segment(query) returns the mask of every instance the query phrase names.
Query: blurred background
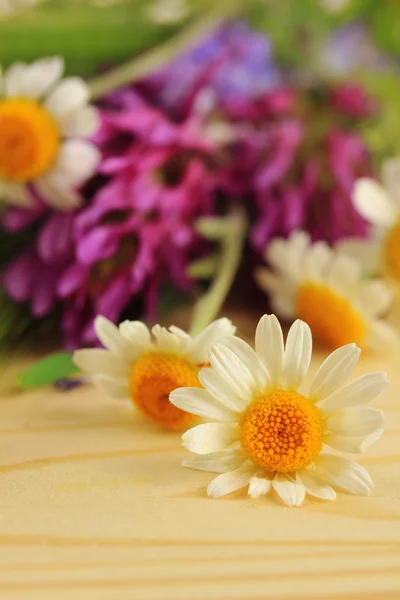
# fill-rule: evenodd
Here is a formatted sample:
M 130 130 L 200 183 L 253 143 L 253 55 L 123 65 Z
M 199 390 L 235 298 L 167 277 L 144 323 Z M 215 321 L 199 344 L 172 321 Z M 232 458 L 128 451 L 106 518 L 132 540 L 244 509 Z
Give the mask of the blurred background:
M 0 241 L 0 261 L 2 268 L 0 339 L 2 345 L 56 335 L 57 343 L 68 348 L 94 344 L 93 319 L 98 312 L 117 322 L 124 317 L 154 320 L 172 307 L 189 304 L 214 278 L 219 257 L 214 238 L 196 227 L 197 220 L 205 216 L 227 217 L 233 205 L 245 210 L 249 225 L 235 282 L 247 285 L 246 303 L 258 303 L 257 287 L 249 274 L 261 262 L 264 248 L 273 235 L 288 235 L 295 228 L 306 228 L 314 240 L 324 239 L 331 244 L 348 235 L 367 236 L 367 226 L 351 205 L 351 188 L 357 176 L 377 176 L 382 160 L 400 152 L 400 3 L 396 0 L 134 0 L 0 0 L 0 61 L 4 71 L 18 61 L 29 62 L 57 55 L 65 59 L 65 75 L 85 78 L 100 114 L 100 128 L 91 139 L 102 157 L 96 172 L 81 186 L 82 204 L 73 210 L 49 208 L 37 194 L 33 208 L 15 208 L 3 202 Z

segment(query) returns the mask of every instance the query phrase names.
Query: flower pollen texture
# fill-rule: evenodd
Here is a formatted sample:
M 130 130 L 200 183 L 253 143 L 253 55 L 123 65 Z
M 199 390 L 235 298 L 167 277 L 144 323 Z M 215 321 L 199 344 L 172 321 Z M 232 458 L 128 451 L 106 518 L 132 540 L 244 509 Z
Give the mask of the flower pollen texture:
M 299 289 L 296 300 L 298 316 L 308 324 L 316 338 L 321 342 L 334 349 L 349 343 L 363 344 L 367 331 L 364 319 L 354 308 L 348 299 L 335 292 L 328 286 L 312 282 L 305 282 Z
M 294 471 L 310 464 L 314 456 L 320 452 L 322 444 L 322 435 L 323 431 L 321 419 L 317 408 L 305 397 L 295 392 L 278 390 L 258 397 L 249 407 L 245 413 L 241 425 L 241 440 L 243 446 L 254 462 L 269 471 L 286 473 Z
M 171 354 L 159 352 L 149 352 L 142 355 L 136 362 L 131 373 L 130 384 L 130 391 L 132 400 L 140 412 L 154 423 L 170 429 L 182 429 L 192 424 L 195 417 L 175 407 L 169 400 L 169 394 L 176 389 L 182 387 L 202 387 L 198 379 L 198 369 L 182 357 Z
M 23 98 L 0 100 L 0 177 L 19 182 L 25 182 L 40 177 L 51 167 L 59 150 L 60 140 L 60 133 L 55 121 L 48 111 L 32 100 Z

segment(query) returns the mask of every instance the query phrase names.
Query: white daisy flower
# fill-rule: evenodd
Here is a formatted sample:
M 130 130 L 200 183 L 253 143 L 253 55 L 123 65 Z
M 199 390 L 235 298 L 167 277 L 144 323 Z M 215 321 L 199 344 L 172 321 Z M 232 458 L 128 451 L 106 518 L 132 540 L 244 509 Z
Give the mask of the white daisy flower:
M 19 205 L 30 205 L 32 200 L 28 186 L 33 183 L 45 201 L 56 209 L 69 210 L 80 204 L 80 197 L 76 190 L 94 172 L 100 157 L 98 149 L 91 143 L 83 139 L 94 133 L 98 126 L 98 116 L 95 108 L 88 105 L 89 89 L 86 83 L 78 77 L 69 77 L 61 80 L 64 69 L 63 58 L 54 57 L 39 60 L 29 65 L 21 62 L 13 64 L 3 75 L 0 66 L 0 199 Z
M 209 353 L 211 367 L 200 370 L 199 379 L 205 389 L 189 387 L 175 390 L 170 396 L 171 402 L 179 409 L 193 413 L 208 421 L 189 430 L 183 436 L 183 446 L 199 456 L 183 460 L 183 466 L 206 471 L 220 473 L 208 486 L 208 495 L 216 499 L 248 485 L 248 495 L 254 498 L 266 494 L 273 489 L 287 506 L 300 506 L 306 494 L 327 500 L 335 500 L 335 488 L 359 495 L 367 495 L 374 486 L 368 472 L 356 462 L 341 456 L 338 452 L 357 454 L 366 450 L 383 432 L 383 412 L 366 406 L 386 389 L 388 381 L 385 373 L 368 373 L 344 385 L 360 357 L 360 349 L 354 344 L 346 345 L 333 352 L 320 367 L 308 391 L 299 391 L 309 368 L 312 350 L 312 338 L 309 326 L 298 319 L 290 329 L 285 348 L 281 328 L 275 315 L 265 315 L 260 321 L 256 330 L 255 351 L 246 343 L 238 338 L 232 338 L 212 347 Z
M 383 164 L 381 177 L 383 184 L 369 178 L 361 178 L 356 181 L 352 195 L 354 204 L 360 214 L 373 225 L 371 239 L 366 240 L 353 238 L 347 239 L 337 245 L 337 248 L 358 259 L 368 271 L 381 274 L 400 285 L 400 157 L 387 159 Z
M 259 268 L 256 273 L 258 284 L 269 293 L 271 304 L 275 312 L 284 318 L 291 319 L 298 317 L 307 322 L 319 342 L 333 348 L 352 342 L 369 349 L 384 348 L 398 344 L 399 338 L 392 328 L 378 318 L 387 312 L 392 302 L 392 294 L 383 281 L 364 279 L 362 271 L 362 266 L 353 258 L 335 249 L 330 248 L 325 242 L 310 243 L 310 237 L 304 232 L 293 232 L 287 240 L 276 238 L 267 247 L 265 257 L 272 269 Z
M 137 321 L 125 321 L 117 327 L 104 317 L 98 316 L 95 322 L 95 328 L 98 338 L 107 349 L 83 349 L 75 352 L 74 361 L 79 368 L 92 375 L 96 384 L 108 394 L 118 398 L 130 398 L 139 411 L 153 423 L 172 429 L 181 429 L 193 423 L 193 416 L 174 407 L 168 400 L 170 392 L 179 387 L 201 387 L 198 377 L 199 369 L 208 363 L 208 349 L 212 345 L 234 335 L 236 329 L 228 319 L 224 318 L 215 321 L 194 338 L 177 327 L 171 326 L 169 330 L 156 324 L 150 332 L 144 323 Z

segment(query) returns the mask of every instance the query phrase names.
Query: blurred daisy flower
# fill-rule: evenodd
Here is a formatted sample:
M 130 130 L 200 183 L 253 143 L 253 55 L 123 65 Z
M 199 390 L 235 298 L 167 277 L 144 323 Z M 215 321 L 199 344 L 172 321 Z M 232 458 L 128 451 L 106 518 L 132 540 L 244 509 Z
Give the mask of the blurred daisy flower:
M 0 0 L 0 19 L 3 17 L 8 16 L 21 9 L 24 7 L 31 6 L 38 4 L 44 0 Z
M 148 15 L 151 20 L 157 23 L 165 24 L 174 23 L 184 20 L 190 13 L 190 9 L 186 1 L 187 0 L 158 0 L 151 2 L 148 8 Z
M 30 65 L 21 62 L 13 64 L 3 75 L 0 69 L 0 199 L 16 205 L 29 206 L 32 202 L 30 184 L 34 184 L 37 193 L 45 202 L 58 209 L 69 210 L 80 204 L 80 194 L 75 190 L 93 174 L 100 157 L 98 149 L 91 143 L 83 139 L 94 133 L 98 126 L 97 109 L 88 105 L 89 89 L 82 79 L 75 77 L 61 79 L 64 69 L 63 59 L 59 57 L 40 59 Z
M 342 11 L 346 7 L 349 2 L 349 0 L 320 0 L 320 4 L 329 12 L 330 12 L 334 13 Z
M 179 328 L 172 326 L 168 329 L 155 324 L 150 332 L 144 323 L 137 321 L 125 321 L 117 327 L 100 315 L 95 322 L 95 330 L 100 340 L 107 349 L 84 349 L 74 352 L 74 360 L 77 366 L 84 371 L 93 375 L 95 383 L 108 394 L 121 398 L 130 398 L 140 412 L 150 421 L 169 429 L 180 429 L 189 426 L 193 421 L 193 415 L 178 409 L 169 402 L 169 393 L 179 387 L 201 388 L 201 384 L 198 379 L 198 370 L 208 362 L 208 350 L 210 346 L 234 335 L 235 328 L 228 319 L 224 318 L 215 321 L 194 338 Z
M 269 244 L 265 252 L 265 257 L 272 270 L 261 267 L 255 272 L 259 285 L 269 293 L 272 307 L 282 318 L 292 319 L 298 317 L 307 322 L 318 341 L 334 349 L 347 343 L 354 342 L 368 349 L 382 349 L 399 343 L 399 339 L 393 329 L 378 318 L 387 312 L 392 302 L 392 294 L 383 281 L 364 279 L 362 265 L 355 259 L 331 248 L 323 241 L 311 244 L 309 234 L 297 230 L 286 240 L 277 237 Z
M 183 466 L 206 471 L 221 473 L 208 485 L 208 496 L 218 498 L 247 486 L 249 495 L 254 498 L 267 494 L 273 489 L 287 506 L 300 506 L 306 494 L 325 500 L 335 500 L 336 488 L 358 495 L 367 495 L 374 485 L 367 471 L 357 463 L 339 455 L 336 451 L 357 454 L 365 450 L 382 435 L 383 416 L 382 411 L 365 406 L 380 395 L 388 385 L 387 374 L 379 372 L 366 374 L 345 385 L 359 358 L 360 350 L 355 344 L 346 345 L 333 352 L 320 367 L 307 393 L 299 391 L 309 368 L 312 351 L 312 335 L 307 323 L 297 320 L 290 329 L 285 348 L 281 327 L 275 315 L 265 315 L 260 321 L 256 330 L 255 351 L 244 341 L 233 337 L 211 348 L 209 354 L 211 367 L 200 370 L 199 379 L 205 389 L 191 387 L 175 390 L 170 397 L 172 403 L 181 410 L 190 412 L 208 421 L 189 430 L 183 436 L 183 446 L 199 456 L 183 460 Z
M 382 184 L 370 178 L 361 178 L 356 181 L 353 193 L 353 202 L 359 213 L 373 225 L 372 237 L 368 240 L 352 238 L 343 240 L 337 247 L 360 261 L 369 272 L 381 274 L 400 285 L 400 157 L 385 160 L 382 167 Z

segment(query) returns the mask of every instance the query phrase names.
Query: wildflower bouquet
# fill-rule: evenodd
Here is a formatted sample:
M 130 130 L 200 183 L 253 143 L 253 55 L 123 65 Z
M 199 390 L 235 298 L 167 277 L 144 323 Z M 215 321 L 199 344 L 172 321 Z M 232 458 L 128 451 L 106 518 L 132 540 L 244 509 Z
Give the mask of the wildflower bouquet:
M 0 72 L 0 180 L 2 244 L 3 340 L 20 323 L 47 325 L 58 333 L 60 346 L 75 353 L 61 356 L 62 370 L 54 367 L 60 356 L 45 366 L 47 383 L 78 367 L 108 395 L 130 399 L 141 414 L 155 425 L 174 430 L 191 428 L 183 436 L 183 446 L 198 456 L 184 461 L 184 466 L 219 473 L 207 489 L 214 499 L 246 486 L 252 498 L 274 491 L 287 506 L 299 506 L 306 495 L 334 501 L 337 489 L 360 495 L 369 494 L 373 484 L 367 470 L 343 454 L 360 454 L 379 438 L 383 430 L 383 413 L 365 406 L 387 389 L 385 373 L 371 373 L 347 383 L 363 348 L 370 352 L 399 346 L 398 332 L 384 320 L 398 293 L 400 275 L 399 210 L 400 160 L 393 158 L 382 163 L 382 185 L 377 182 L 377 160 L 362 133 L 379 119 L 380 105 L 355 78 L 305 77 L 295 60 L 290 70 L 275 57 L 271 40 L 242 21 L 231 18 L 237 4 L 221 2 L 164 46 L 87 79 L 65 73 L 65 61 L 60 56 L 11 64 Z M 253 301 L 255 286 L 259 287 L 259 313 L 267 306 L 291 325 L 286 342 L 276 315 L 264 315 L 257 326 L 254 350 L 236 335 L 236 327 L 226 318 L 215 319 L 235 284 L 247 304 Z M 171 302 L 186 301 L 194 314 L 189 331 L 153 324 Z M 309 386 L 304 385 L 311 359 L 312 336 L 332 350 Z M 185 18 L 185 3 L 177 3 L 174 12 Z M 25 312 L 25 321 L 14 316 L 19 305 Z M 159 3 L 155 15 L 166 15 L 165 4 Z
M 0 76 L 0 170 L 2 265 L 3 340 L 16 329 L 57 325 L 61 344 L 68 349 L 96 344 L 94 322 L 98 313 L 115 323 L 126 317 L 142 317 L 153 322 L 171 302 L 195 302 L 209 286 L 209 292 L 196 309 L 196 331 L 207 325 L 217 313 L 240 270 L 240 281 L 251 289 L 254 281 L 269 294 L 270 303 L 288 319 L 303 311 L 288 304 L 296 289 L 259 269 L 265 260 L 279 270 L 275 238 L 286 238 L 298 230 L 306 231 L 311 244 L 310 255 L 326 253 L 326 264 L 350 246 L 340 240 L 368 238 L 374 215 L 360 198 L 363 181 L 373 181 L 377 164 L 361 132 L 379 121 L 380 106 L 355 79 L 321 79 L 299 84 L 297 68 L 287 71 L 275 58 L 271 39 L 238 20 L 226 20 L 238 7 L 220 3 L 196 21 L 194 5 L 188 13 L 173 10 L 183 23 L 190 13 L 192 20 L 174 42 L 125 64 L 109 69 L 89 80 L 65 73 L 65 61 L 60 56 L 7 65 Z M 388 297 L 367 314 L 380 316 L 390 303 Z M 325 278 L 324 263 L 312 275 Z M 47 10 L 52 2 L 44 2 L 35 10 Z M 362 285 L 363 269 L 353 279 Z M 128 4 L 120 2 L 117 10 L 130 10 Z M 337 246 L 329 259 L 327 246 Z M 392 263 L 397 250 L 391 241 Z M 398 175 L 393 165 L 392 180 Z M 160 5 L 155 13 L 164 14 Z M 362 315 L 365 307 L 357 303 Z
M 2 284 L 7 297 L 28 307 L 32 318 L 42 320 L 57 311 L 63 344 L 68 348 L 95 344 L 94 319 L 98 313 L 117 323 L 123 315 L 155 319 L 165 298 L 178 291 L 189 298 L 200 293 L 204 280 L 212 280 L 232 257 L 232 252 L 218 252 L 232 228 L 237 231 L 237 214 L 242 215 L 231 280 L 245 256 L 250 272 L 262 259 L 263 250 L 274 236 L 286 236 L 295 229 L 306 229 L 314 240 L 324 240 L 331 244 L 346 236 L 365 236 L 368 227 L 350 200 L 355 179 L 373 174 L 371 155 L 359 132 L 359 126 L 376 112 L 376 105 L 360 87 L 349 83 L 320 84 L 304 90 L 288 82 L 274 60 L 269 39 L 237 21 L 217 28 L 197 46 L 131 84 L 114 87 L 112 71 L 88 86 L 80 77 L 63 77 L 64 63 L 59 57 L 11 66 L 3 72 L 0 105 L 0 191 L 5 204 L 1 222 L 6 246 L 11 239 L 19 249 L 3 261 Z M 99 90 L 112 86 L 106 94 Z

